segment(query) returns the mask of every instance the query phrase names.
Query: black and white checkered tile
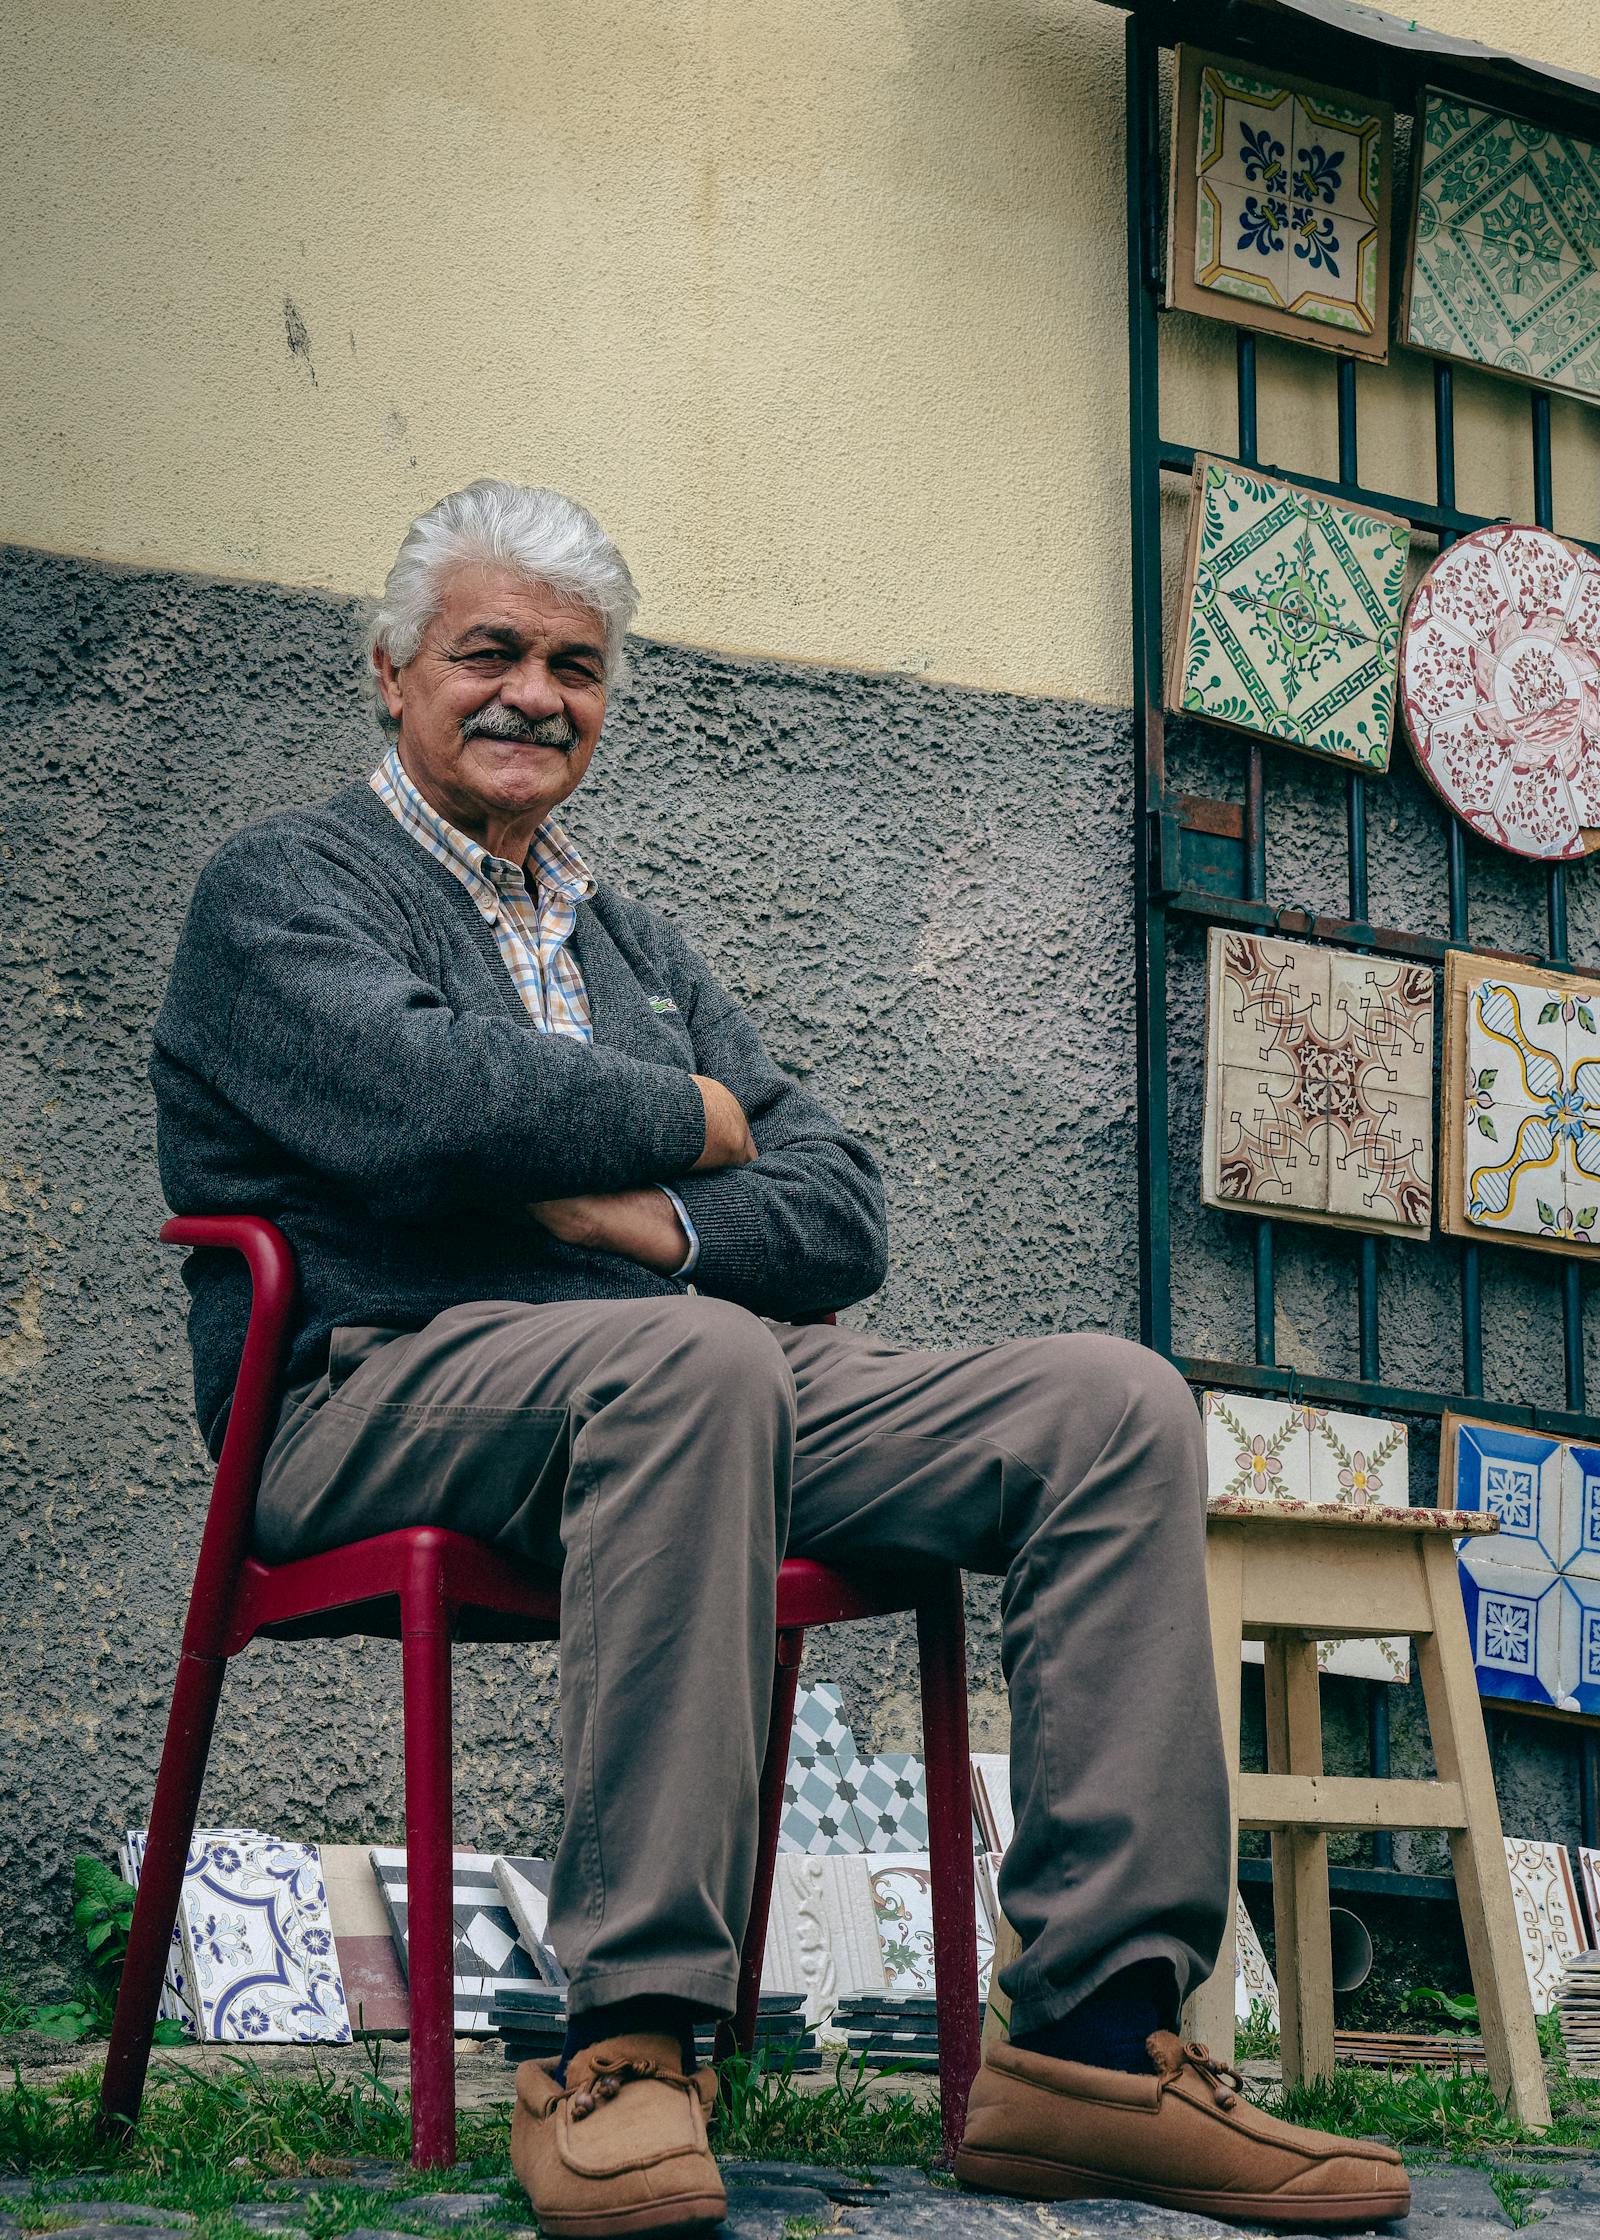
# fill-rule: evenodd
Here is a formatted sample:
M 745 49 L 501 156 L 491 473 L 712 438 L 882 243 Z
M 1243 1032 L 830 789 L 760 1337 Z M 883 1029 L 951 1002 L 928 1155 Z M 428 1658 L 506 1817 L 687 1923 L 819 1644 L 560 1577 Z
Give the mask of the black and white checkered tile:
M 539 1983 L 541 1975 L 518 1940 L 515 1925 L 496 1882 L 493 1856 L 456 1851 L 452 1863 L 452 1895 L 454 1926 L 454 2030 L 461 2035 L 491 2033 L 489 2014 L 494 1997 L 504 1988 Z M 404 1849 L 375 1847 L 369 1855 L 391 1923 L 402 1965 L 409 1974 L 408 1934 L 409 1900 Z

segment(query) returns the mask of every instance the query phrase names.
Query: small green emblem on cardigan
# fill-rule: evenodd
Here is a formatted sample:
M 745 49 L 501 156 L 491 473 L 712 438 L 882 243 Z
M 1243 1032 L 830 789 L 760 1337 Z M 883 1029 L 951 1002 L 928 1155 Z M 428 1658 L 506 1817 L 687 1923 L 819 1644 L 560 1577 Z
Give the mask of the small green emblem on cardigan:
M 652 995 L 648 999 L 649 1008 L 656 1013 L 677 1013 L 678 1007 L 670 996 Z

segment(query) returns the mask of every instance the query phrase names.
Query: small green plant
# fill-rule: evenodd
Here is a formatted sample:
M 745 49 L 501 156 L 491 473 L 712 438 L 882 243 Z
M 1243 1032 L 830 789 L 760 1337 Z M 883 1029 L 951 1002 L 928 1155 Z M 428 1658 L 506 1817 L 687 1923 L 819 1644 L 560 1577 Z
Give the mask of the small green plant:
M 27 2011 L 20 2026 L 45 2037 L 74 2043 L 93 2034 L 99 2026 L 100 2019 L 96 2010 L 80 2001 L 41 2004 Z
M 1436 1987 L 1419 1985 L 1405 1995 L 1403 2006 L 1407 2012 L 1439 2012 L 1460 2028 L 1476 2032 L 1479 2027 L 1479 2013 L 1477 1999 L 1471 1994 L 1450 1994 Z
M 1276 2059 L 1280 2051 L 1279 2030 L 1273 2019 L 1270 2006 L 1266 2000 L 1257 1998 L 1251 2001 L 1248 2020 L 1238 2027 L 1235 2040 L 1236 2059 L 1269 2060 Z
M 74 1924 L 82 1938 L 91 1979 L 106 2005 L 114 2001 L 128 1947 L 135 1897 L 134 1888 L 101 1860 L 82 1853 L 74 1859 Z

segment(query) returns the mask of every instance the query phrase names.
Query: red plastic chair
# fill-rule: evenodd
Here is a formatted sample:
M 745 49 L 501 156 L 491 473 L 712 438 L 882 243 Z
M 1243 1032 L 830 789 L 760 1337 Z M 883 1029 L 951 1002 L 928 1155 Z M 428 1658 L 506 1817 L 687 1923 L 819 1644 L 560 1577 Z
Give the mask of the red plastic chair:
M 102 2121 L 111 2128 L 138 2120 L 162 1982 L 226 1664 L 258 1634 L 310 1638 L 359 1633 L 401 1638 L 408 1897 L 413 2162 L 446 2166 L 456 2158 L 453 2027 L 451 1649 L 453 1637 L 526 1641 L 559 1638 L 559 1577 L 443 1528 L 407 1528 L 275 1567 L 249 1555 L 256 1491 L 281 1402 L 282 1370 L 297 1275 L 291 1245 L 272 1223 L 252 1215 L 169 1219 L 159 1234 L 167 1244 L 240 1251 L 250 1271 L 253 1305 L 196 1569 L 102 2088 Z M 751 1912 L 743 1950 L 734 2036 L 747 2051 L 752 2043 L 804 1629 L 913 1609 L 917 1618 L 929 1820 L 943 2130 L 947 2156 L 957 2147 L 980 2052 L 961 1578 L 955 1569 L 895 1577 L 845 1575 L 812 1561 L 789 1559 L 779 1568 L 777 1670 L 760 1796 L 761 1827 Z

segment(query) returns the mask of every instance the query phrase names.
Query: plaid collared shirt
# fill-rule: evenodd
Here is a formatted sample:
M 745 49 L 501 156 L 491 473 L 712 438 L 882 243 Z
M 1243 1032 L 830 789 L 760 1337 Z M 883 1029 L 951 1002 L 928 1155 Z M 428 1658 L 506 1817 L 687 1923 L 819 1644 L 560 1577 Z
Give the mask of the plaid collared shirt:
M 392 747 L 369 781 L 404 829 L 463 884 L 490 928 L 523 1004 L 541 1030 L 588 1041 L 593 1039 L 588 995 L 570 942 L 578 904 L 594 891 L 595 881 L 564 831 L 550 818 L 536 831 L 528 857 L 536 880 L 531 892 L 523 866 L 497 857 L 456 829 L 428 804 L 406 773 L 396 749 Z

